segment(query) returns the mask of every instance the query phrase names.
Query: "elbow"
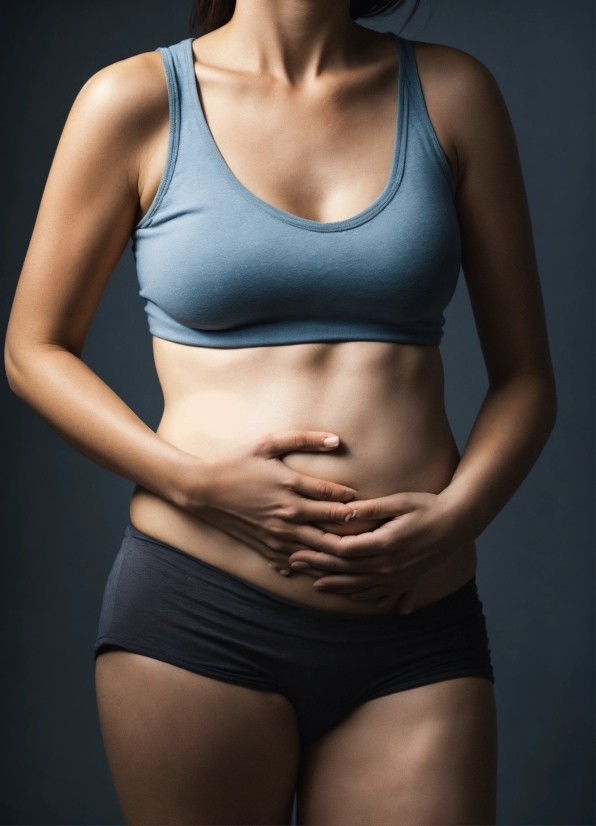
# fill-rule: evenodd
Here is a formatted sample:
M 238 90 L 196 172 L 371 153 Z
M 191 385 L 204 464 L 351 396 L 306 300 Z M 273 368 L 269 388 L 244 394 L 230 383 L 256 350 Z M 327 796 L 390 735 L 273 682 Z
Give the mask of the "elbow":
M 537 376 L 534 384 L 535 388 L 534 395 L 535 401 L 534 405 L 537 409 L 538 429 L 542 434 L 544 444 L 548 440 L 555 426 L 558 412 L 558 404 L 556 387 L 553 375 L 551 371 L 549 374 Z
M 53 371 L 54 357 L 57 352 L 63 352 L 67 349 L 59 344 L 20 339 L 17 341 L 7 334 L 4 350 L 4 363 L 7 382 L 12 392 L 30 406 L 35 407 L 40 394 L 44 393 L 43 389 Z
M 547 425 L 547 437 L 550 435 L 554 428 L 557 420 L 558 412 L 558 402 L 556 386 L 553 375 L 551 375 L 546 383 L 544 408 Z
M 531 423 L 531 428 L 535 438 L 544 445 L 549 438 L 556 424 L 558 410 L 557 391 L 552 369 L 529 369 L 516 371 L 509 375 L 495 379 L 490 382 L 491 389 L 498 393 L 503 392 L 511 399 L 513 406 L 521 415 L 521 419 Z
M 21 352 L 21 348 L 17 347 L 7 338 L 4 350 L 4 358 L 5 372 L 10 390 L 21 399 L 26 400 L 27 394 L 27 371 L 26 367 L 29 357 Z
M 22 393 L 22 382 L 19 369 L 18 368 L 18 363 L 10 346 L 7 340 L 4 350 L 4 359 L 5 371 L 9 388 L 16 395 L 21 397 Z

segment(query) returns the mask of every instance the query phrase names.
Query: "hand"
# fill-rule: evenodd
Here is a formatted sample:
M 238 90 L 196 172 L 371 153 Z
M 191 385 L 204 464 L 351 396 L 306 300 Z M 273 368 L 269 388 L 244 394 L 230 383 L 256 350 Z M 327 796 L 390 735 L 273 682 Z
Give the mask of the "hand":
M 324 432 L 290 431 L 265 436 L 257 443 L 241 449 L 234 455 L 208 463 L 202 474 L 200 488 L 193 492 L 192 483 L 196 484 L 196 474 L 187 493 L 188 502 L 185 507 L 219 529 L 245 543 L 264 556 L 276 570 L 290 574 L 288 555 L 309 545 L 309 540 L 320 532 L 307 523 L 318 522 L 345 523 L 353 514 L 353 509 L 347 503 L 355 497 L 356 491 L 345 486 L 310 477 L 288 468 L 279 458 L 284 454 L 297 451 L 331 451 L 339 446 L 339 438 L 334 434 Z
M 303 549 L 292 554 L 289 559 L 291 570 L 315 576 L 314 589 L 342 593 L 356 601 L 376 600 L 379 605 L 391 606 L 400 613 L 408 613 L 415 603 L 417 581 L 423 574 L 442 562 L 460 545 L 464 538 L 452 511 L 441 494 L 407 492 L 365 501 L 355 501 L 351 503 L 356 513 L 349 526 L 354 531 L 359 521 L 386 520 L 378 528 L 358 534 L 340 535 L 327 531 L 320 531 L 316 539 L 310 539 L 309 543 L 314 550 Z

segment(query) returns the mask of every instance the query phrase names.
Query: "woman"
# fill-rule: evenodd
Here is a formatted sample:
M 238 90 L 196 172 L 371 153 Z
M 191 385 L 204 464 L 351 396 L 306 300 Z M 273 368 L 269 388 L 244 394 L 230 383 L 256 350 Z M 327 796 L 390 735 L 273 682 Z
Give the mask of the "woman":
M 7 372 L 12 389 L 80 452 L 136 483 L 128 529 L 106 586 L 96 650 L 98 703 L 108 760 L 128 823 L 287 823 L 297 786 L 299 823 L 488 824 L 495 820 L 496 726 L 490 651 L 475 583 L 476 539 L 513 494 L 541 452 L 555 421 L 555 394 L 527 204 L 512 127 L 496 82 L 483 64 L 457 49 L 370 31 L 353 20 L 404 4 L 340 0 L 198 0 L 194 13 L 203 36 L 110 65 L 88 80 L 74 103 L 56 153 L 15 297 L 6 343 Z M 80 360 L 85 337 L 103 290 L 131 234 L 166 406 L 155 434 Z M 440 345 L 445 310 L 462 263 L 489 376 L 489 388 L 462 456 L 458 453 L 445 413 Z

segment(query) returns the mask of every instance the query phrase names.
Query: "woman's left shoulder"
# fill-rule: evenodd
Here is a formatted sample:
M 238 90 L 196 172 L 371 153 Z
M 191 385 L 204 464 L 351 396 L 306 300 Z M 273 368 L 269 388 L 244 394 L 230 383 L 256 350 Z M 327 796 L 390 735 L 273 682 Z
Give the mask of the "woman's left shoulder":
M 442 91 L 466 95 L 488 93 L 497 86 L 497 81 L 488 67 L 475 56 L 456 47 L 443 44 L 412 40 L 421 82 L 429 81 L 435 84 L 440 84 Z
M 505 101 L 495 76 L 483 62 L 473 55 L 453 46 L 422 41 L 412 41 L 422 89 L 431 117 L 438 125 L 446 141 L 456 146 L 458 153 L 478 147 L 490 139 L 510 132 L 510 120 Z

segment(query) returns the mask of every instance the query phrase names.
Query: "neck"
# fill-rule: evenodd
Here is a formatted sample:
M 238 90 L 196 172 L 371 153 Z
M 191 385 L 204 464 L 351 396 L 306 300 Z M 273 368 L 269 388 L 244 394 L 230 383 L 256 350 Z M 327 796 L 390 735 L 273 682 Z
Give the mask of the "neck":
M 352 61 L 358 52 L 359 44 L 367 30 L 353 22 L 349 14 L 349 0 L 240 0 L 236 0 L 235 12 L 230 22 L 219 30 L 220 43 L 224 41 L 229 54 L 241 56 L 243 68 L 274 75 L 295 83 L 314 77 L 327 70 L 344 66 Z

